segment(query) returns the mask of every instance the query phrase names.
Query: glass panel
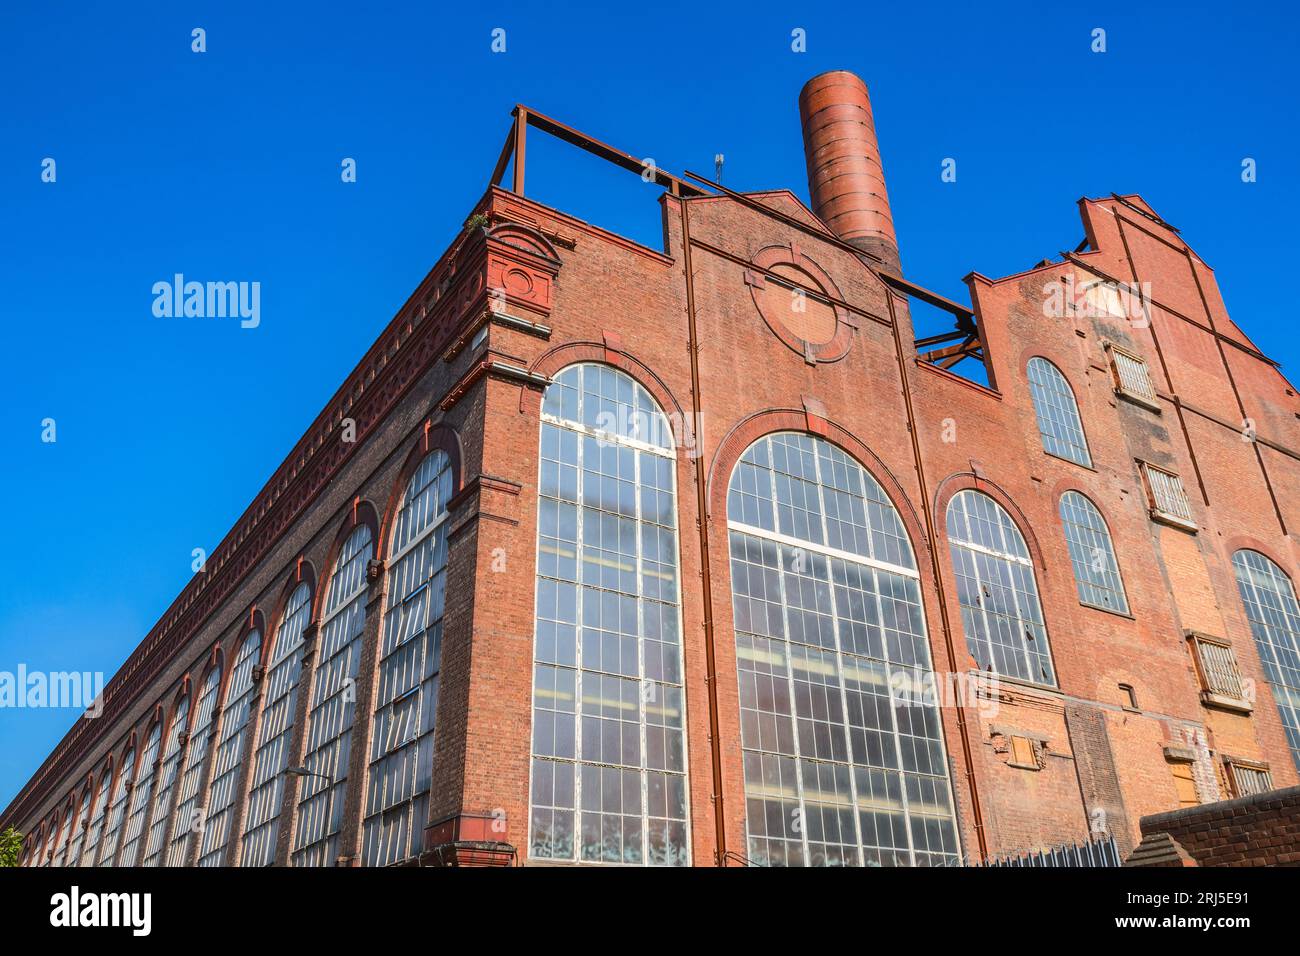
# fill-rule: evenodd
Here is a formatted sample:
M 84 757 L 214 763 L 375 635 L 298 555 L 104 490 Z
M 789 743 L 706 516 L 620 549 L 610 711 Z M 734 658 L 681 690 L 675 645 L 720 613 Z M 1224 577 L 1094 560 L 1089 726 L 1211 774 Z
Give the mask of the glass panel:
M 1059 508 L 1080 601 L 1086 604 L 1123 613 L 1128 613 L 1128 605 L 1119 572 L 1109 531 L 1102 517 L 1094 505 L 1084 495 L 1071 491 L 1061 496 Z
M 1300 612 L 1290 578 L 1268 558 L 1256 551 L 1242 550 L 1234 553 L 1233 562 L 1238 586 L 1263 667 L 1277 705 L 1294 763 L 1300 770 Z
M 1090 467 L 1091 462 L 1074 395 L 1064 376 L 1053 364 L 1042 358 L 1036 357 L 1029 360 L 1027 369 L 1031 395 L 1043 446 L 1048 453 Z

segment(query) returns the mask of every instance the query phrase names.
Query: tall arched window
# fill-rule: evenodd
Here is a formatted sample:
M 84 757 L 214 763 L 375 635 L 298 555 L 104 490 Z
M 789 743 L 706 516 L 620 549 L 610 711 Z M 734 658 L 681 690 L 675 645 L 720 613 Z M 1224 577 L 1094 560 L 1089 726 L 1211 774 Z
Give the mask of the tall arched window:
M 1029 359 L 1027 370 L 1031 395 L 1043 446 L 1048 453 L 1090 467 L 1091 460 L 1074 395 L 1066 379 L 1056 366 L 1040 356 Z
M 107 814 L 107 822 L 98 865 L 111 867 L 114 865 L 127 806 L 127 799 L 135 768 L 135 751 L 133 747 L 128 749 L 124 755 Z
M 980 668 L 1013 678 L 1054 685 L 1055 678 L 1032 561 L 1023 537 L 1006 511 L 993 498 L 973 490 L 963 490 L 954 496 L 947 507 L 947 528 L 968 647 Z
M 73 867 L 80 866 L 81 851 L 84 843 L 90 805 L 93 794 L 93 786 L 90 782 L 83 787 L 77 812 L 73 822 L 73 831 L 69 846 L 66 862 L 66 866 Z
M 106 815 L 106 806 L 112 779 L 112 768 L 110 764 L 103 771 L 93 801 L 87 836 L 79 865 L 84 866 L 94 866 Z
M 73 798 L 69 798 L 68 804 L 65 810 L 64 815 L 57 837 L 57 849 L 54 856 L 52 865 L 56 867 L 62 867 L 66 865 L 67 853 L 75 818 L 75 804 Z
M 162 729 L 165 718 L 165 713 L 151 727 L 141 754 L 139 775 L 131 794 L 130 807 L 125 826 L 124 841 L 117 865 L 127 867 L 136 865 L 140 838 L 143 827 L 145 814 L 152 792 L 161 740 Z
M 218 741 L 211 768 L 206 815 L 203 828 L 198 865 L 205 867 L 223 866 L 228 845 L 237 788 L 243 765 L 246 730 L 254 687 L 253 670 L 260 660 L 262 640 L 260 630 L 254 627 L 242 640 L 228 679 L 218 730 Z
M 447 504 L 453 486 L 450 460 L 446 453 L 438 449 L 424 457 L 407 485 L 392 536 L 388 603 L 381 646 L 364 837 L 363 863 L 370 866 L 387 865 L 418 852 L 426 815 L 431 778 L 445 594 L 447 554 Z
M 279 816 L 283 800 L 284 774 L 288 764 L 302 658 L 303 635 L 310 621 L 312 589 L 306 581 L 294 589 L 287 602 L 272 650 L 273 656 L 266 681 L 266 689 L 248 806 L 240 866 L 268 866 L 274 862 L 279 830 Z
M 190 695 L 187 691 L 177 705 L 171 726 L 165 740 L 162 760 L 158 771 L 154 802 L 145 853 L 140 865 L 146 867 L 158 866 L 161 862 L 163 842 L 171 808 L 171 800 L 184 746 L 190 708 Z
M 167 866 L 184 866 L 190 845 L 190 835 L 200 832 L 204 824 L 205 810 L 198 805 L 199 789 L 209 750 L 213 717 L 217 700 L 221 669 L 215 666 L 209 669 L 201 689 L 184 759 L 171 845 L 168 851 Z
M 1300 610 L 1290 578 L 1267 557 L 1253 550 L 1240 550 L 1233 555 L 1233 564 L 1239 589 L 1257 648 L 1280 715 L 1294 763 L 1300 770 Z
M 361 641 L 365 625 L 367 584 L 366 567 L 373 554 L 373 536 L 369 527 L 363 523 L 350 533 L 337 557 L 329 585 L 319 638 L 318 661 L 314 671 L 311 708 L 308 719 L 304 766 L 313 774 L 303 778 L 293 862 L 294 866 L 323 866 L 335 863 L 345 801 Z
M 1059 509 L 1080 601 L 1088 605 L 1127 614 L 1128 606 L 1109 531 L 1099 511 L 1088 498 L 1075 491 L 1068 491 L 1060 498 Z
M 548 388 L 542 409 L 539 495 L 530 836 L 530 855 L 539 859 L 666 865 L 688 865 L 689 853 L 675 490 L 675 455 L 668 421 L 646 390 L 627 375 L 606 365 L 584 364 L 567 367 Z
M 732 473 L 727 497 L 749 859 L 764 865 L 943 865 L 956 863 L 959 853 L 938 712 L 923 688 L 933 679 L 918 575 L 910 542 L 896 510 L 874 478 L 838 447 L 812 435 L 778 432 L 749 446 Z

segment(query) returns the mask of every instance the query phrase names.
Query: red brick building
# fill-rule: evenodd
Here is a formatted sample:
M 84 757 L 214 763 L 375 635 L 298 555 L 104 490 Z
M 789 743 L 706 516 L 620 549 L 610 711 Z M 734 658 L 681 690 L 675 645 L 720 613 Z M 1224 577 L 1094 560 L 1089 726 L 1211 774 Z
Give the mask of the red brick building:
M 74 726 L 0 819 L 25 832 L 27 865 L 366 865 L 469 862 L 955 864 L 1110 835 L 1128 852 L 1142 816 L 1296 784 L 1300 751 L 1300 615 L 1292 584 L 1300 570 L 1300 398 L 1229 317 L 1211 269 L 1138 195 L 1079 200 L 1083 242 L 1013 277 L 968 276 L 970 305 L 947 301 L 904 278 L 864 85 L 849 73 L 814 77 L 800 97 L 813 208 L 785 189 L 743 194 L 661 172 L 521 106 L 491 185 L 465 226 L 229 534 L 107 686 L 103 716 Z M 527 132 L 554 134 L 662 184 L 663 249 L 649 248 L 526 198 Z M 916 338 L 912 316 L 940 308 L 953 329 Z

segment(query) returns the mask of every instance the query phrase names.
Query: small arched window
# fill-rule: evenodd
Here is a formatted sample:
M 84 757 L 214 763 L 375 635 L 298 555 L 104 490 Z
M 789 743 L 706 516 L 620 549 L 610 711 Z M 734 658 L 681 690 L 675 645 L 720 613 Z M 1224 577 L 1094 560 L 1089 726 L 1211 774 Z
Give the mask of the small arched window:
M 923 691 L 932 675 L 919 578 L 909 538 L 897 511 L 877 481 L 843 450 L 813 435 L 786 432 L 763 437 L 748 448 L 731 474 L 727 504 L 749 859 L 768 865 L 955 865 L 959 852 L 938 710 Z
M 1277 706 L 1294 763 L 1300 770 L 1300 612 L 1292 582 L 1282 569 L 1261 553 L 1251 550 L 1238 550 L 1233 557 L 1234 571 L 1254 640 Z
M 255 759 L 240 865 L 252 867 L 272 865 L 275 857 L 285 777 L 292 739 L 302 661 L 303 638 L 311 617 L 312 588 L 303 581 L 294 589 L 287 602 L 272 650 L 273 655 L 266 681 L 266 689 Z
M 1008 677 L 1051 685 L 1056 683 L 1032 561 L 1023 537 L 1006 511 L 993 498 L 968 488 L 955 495 L 947 507 L 947 529 L 968 649 L 980 667 Z
M 606 365 L 576 364 L 561 371 L 547 389 L 541 413 L 529 855 L 536 859 L 658 865 L 688 865 L 689 850 L 674 450 L 668 421 L 646 389 L 626 374 Z
M 1074 394 L 1064 376 L 1055 365 L 1039 356 L 1029 359 L 1027 371 L 1031 395 L 1044 450 L 1053 455 L 1090 467 L 1091 461 Z
M 419 852 L 426 816 L 431 777 L 446 586 L 448 501 L 451 495 L 452 473 L 449 456 L 437 449 L 424 457 L 409 481 L 398 512 L 391 544 L 388 603 L 381 645 L 362 860 L 368 866 L 387 865 Z
M 68 847 L 74 822 L 75 806 L 73 798 L 69 798 L 68 804 L 65 810 L 62 822 L 57 835 L 57 849 L 53 861 L 53 866 L 62 867 L 66 865 Z
M 171 726 L 164 742 L 163 755 L 157 777 L 153 810 L 151 816 L 145 853 L 140 865 L 146 867 L 159 866 L 162 860 L 163 843 L 172 804 L 172 796 L 184 747 L 190 709 L 190 695 L 187 691 L 177 705 Z
M 1084 604 L 1124 614 L 1129 610 L 1109 530 L 1099 511 L 1088 498 L 1075 491 L 1068 491 L 1060 498 L 1059 509 L 1080 601 Z
M 113 774 L 111 764 L 103 770 L 93 801 L 85 845 L 79 866 L 95 866 L 106 814 L 107 804 Z
M 73 831 L 65 864 L 70 867 L 76 867 L 80 866 L 81 853 L 84 843 L 90 805 L 93 795 L 93 783 L 88 783 L 83 787 L 78 808 L 73 823 Z
M 161 740 L 162 729 L 165 713 L 151 727 L 141 754 L 138 779 L 132 791 L 123 844 L 117 865 L 127 867 L 136 865 L 139 851 L 139 844 L 144 822 L 144 818 L 152 792 Z
M 314 670 L 311 704 L 305 746 L 305 766 L 312 774 L 303 778 L 297 831 L 292 861 L 295 866 L 332 866 L 336 858 L 344 808 L 361 641 L 365 626 L 367 585 L 366 567 L 374 552 L 373 535 L 368 525 L 360 524 L 349 534 L 337 557 L 328 588 L 319 641 L 318 662 Z
M 135 748 L 129 748 L 124 755 L 107 813 L 107 821 L 98 865 L 112 867 L 115 863 L 124 819 L 127 807 L 127 798 L 135 769 Z
M 211 768 L 206 817 L 203 827 L 198 865 L 208 867 L 223 866 L 229 838 L 237 786 L 242 770 L 247 725 L 254 688 L 253 671 L 261 656 L 262 637 L 259 629 L 254 628 L 242 639 L 228 678 L 218 729 L 218 741 Z
M 221 672 L 219 667 L 213 666 L 208 671 L 201 689 L 185 755 L 171 844 L 167 859 L 167 866 L 185 866 L 191 835 L 203 829 L 205 811 L 198 806 L 199 790 L 209 751 L 212 725 L 218 694 Z

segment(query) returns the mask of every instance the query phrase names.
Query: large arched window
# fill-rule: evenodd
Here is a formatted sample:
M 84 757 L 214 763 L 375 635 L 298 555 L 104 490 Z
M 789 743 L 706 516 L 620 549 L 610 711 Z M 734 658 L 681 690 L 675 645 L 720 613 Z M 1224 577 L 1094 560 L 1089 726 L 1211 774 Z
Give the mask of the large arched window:
M 303 778 L 296 839 L 292 861 L 295 866 L 332 866 L 336 859 L 346 792 L 361 640 L 365 625 L 367 585 L 366 567 L 373 554 L 373 535 L 368 525 L 360 524 L 346 539 L 337 557 L 329 585 L 319 638 L 318 661 L 314 671 L 311 708 L 308 719 L 304 764 L 312 774 Z
M 1294 763 L 1300 770 L 1300 610 L 1290 578 L 1270 559 L 1256 551 L 1240 550 L 1233 555 L 1233 564 L 1239 589 L 1257 648 L 1280 715 Z
M 158 866 L 161 861 L 164 837 L 172 804 L 171 800 L 184 746 L 190 708 L 190 695 L 187 691 L 177 704 L 172 723 L 165 740 L 162 760 L 158 771 L 153 808 L 144 856 L 140 865 L 146 867 Z
M 75 819 L 75 804 L 73 798 L 69 798 L 68 804 L 65 810 L 63 819 L 57 835 L 57 849 L 54 855 L 53 862 L 53 867 L 62 867 L 66 865 L 68 846 L 71 838 L 71 834 Z
M 106 815 L 106 809 L 112 778 L 112 769 L 111 764 L 103 769 L 93 801 L 87 836 L 79 865 L 94 867 Z
M 674 865 L 689 864 L 675 485 L 675 455 L 667 420 L 647 391 L 624 373 L 604 365 L 584 364 L 567 367 L 546 390 L 541 423 L 531 795 L 530 854 L 535 859 Z
M 1127 614 L 1128 606 L 1109 531 L 1100 513 L 1090 500 L 1078 492 L 1068 491 L 1060 498 L 1059 509 L 1080 601 L 1091 606 Z
M 152 793 L 165 714 L 152 725 L 140 758 L 139 775 L 131 794 L 130 807 L 125 826 L 124 841 L 117 865 L 127 867 L 133 866 L 137 863 L 139 842 L 143 827 L 145 814 Z
M 933 680 L 916 564 L 904 526 L 881 486 L 855 461 L 830 442 L 802 433 L 779 433 L 762 438 L 749 447 L 732 472 L 728 494 L 728 517 L 749 859 L 764 865 L 944 865 L 956 863 L 959 853 L 938 712 L 924 687 Z
M 171 845 L 168 851 L 167 866 L 184 866 L 190 845 L 190 835 L 203 829 L 205 812 L 198 804 L 200 786 L 209 751 L 213 718 L 218 695 L 221 672 L 219 667 L 210 667 L 199 694 L 194 720 L 185 754 Z
M 294 589 L 287 602 L 272 650 L 273 656 L 266 680 L 266 689 L 248 805 L 240 866 L 268 866 L 274 862 L 279 830 L 279 816 L 283 800 L 284 773 L 288 765 L 296 708 L 298 683 L 301 671 L 303 638 L 311 617 L 311 587 L 304 581 Z
M 975 490 L 963 490 L 953 497 L 947 508 L 947 528 L 968 647 L 980 668 L 1008 677 L 1054 685 L 1055 677 L 1032 562 L 1023 537 L 1006 511 L 990 497 Z
M 431 777 L 446 585 L 447 543 L 447 503 L 453 486 L 450 460 L 446 453 L 437 449 L 423 458 L 406 487 L 392 536 L 388 604 L 381 645 L 364 837 L 363 863 L 373 866 L 390 864 L 418 852 L 426 816 Z
M 125 752 L 107 813 L 106 828 L 102 842 L 103 844 L 98 865 L 111 867 L 114 865 L 127 806 L 127 797 L 130 792 L 130 785 L 135 769 L 135 751 L 133 747 Z
M 207 809 L 202 832 L 198 865 L 205 867 L 223 866 L 229 842 L 237 789 L 243 766 L 246 731 L 254 689 L 253 670 L 260 660 L 262 640 L 260 630 L 254 627 L 242 640 L 228 679 L 218 729 L 218 741 L 211 767 Z
M 66 866 L 73 867 L 80 866 L 81 853 L 84 843 L 90 805 L 93 795 L 93 784 L 88 782 L 83 788 L 77 812 L 73 822 L 73 831 L 69 846 L 66 862 Z
M 1065 377 L 1052 363 L 1040 357 L 1029 359 L 1027 370 L 1031 395 L 1044 450 L 1053 455 L 1090 467 L 1091 460 L 1074 395 Z

